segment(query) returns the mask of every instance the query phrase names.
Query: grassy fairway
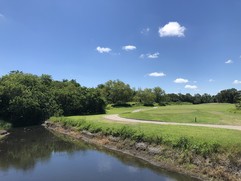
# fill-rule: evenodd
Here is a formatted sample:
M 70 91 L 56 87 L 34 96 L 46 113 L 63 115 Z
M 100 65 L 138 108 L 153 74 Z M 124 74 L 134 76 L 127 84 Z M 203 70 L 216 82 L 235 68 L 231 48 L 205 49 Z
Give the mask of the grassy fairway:
M 197 123 L 212 124 L 216 124 L 237 125 L 241 125 L 241 111 L 237 111 L 235 108 L 235 105 L 231 104 L 202 104 L 198 105 L 174 105 L 170 106 L 160 107 L 156 109 L 142 110 L 144 111 L 136 112 L 122 113 L 121 115 L 122 117 L 138 119 L 146 120 L 163 121 L 168 122 L 191 123 L 195 123 L 195 117 Z

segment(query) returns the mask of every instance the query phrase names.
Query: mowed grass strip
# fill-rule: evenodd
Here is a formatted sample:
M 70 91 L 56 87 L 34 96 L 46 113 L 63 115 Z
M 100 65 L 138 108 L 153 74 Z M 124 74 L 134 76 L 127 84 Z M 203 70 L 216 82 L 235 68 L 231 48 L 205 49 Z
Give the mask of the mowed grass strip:
M 153 109 L 145 110 L 138 112 L 133 112 L 121 113 L 120 116 L 122 117 L 136 119 L 144 120 L 159 121 L 168 122 L 189 123 L 193 123 L 212 124 L 235 125 L 241 125 L 241 111 L 237 111 L 234 104 L 216 104 L 210 104 L 188 105 L 174 105 L 162 107 L 158 107 L 157 109 Z
M 221 150 L 230 151 L 234 149 L 239 151 L 241 148 L 241 131 L 211 128 L 201 127 L 182 126 L 166 125 L 161 125 L 143 124 L 139 123 L 135 124 L 131 124 L 115 122 L 111 122 L 104 119 L 102 115 L 98 115 L 96 116 L 83 116 L 61 117 L 53 117 L 49 120 L 60 123 L 65 126 L 75 128 L 78 130 L 87 130 L 93 133 L 101 132 L 105 135 L 109 135 L 118 136 L 124 138 L 128 138 L 132 139 L 136 141 L 145 141 L 151 143 L 163 144 L 167 144 L 173 146 L 177 145 L 181 140 L 181 144 L 183 139 L 188 141 L 189 149 L 197 148 L 201 150 L 208 148 L 207 150 L 213 148 L 216 144 Z

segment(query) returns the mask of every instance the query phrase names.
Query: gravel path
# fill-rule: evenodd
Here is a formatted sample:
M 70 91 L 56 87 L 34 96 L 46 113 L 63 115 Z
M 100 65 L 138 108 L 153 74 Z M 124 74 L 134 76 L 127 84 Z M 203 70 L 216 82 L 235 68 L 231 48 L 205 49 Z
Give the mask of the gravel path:
M 167 122 L 151 121 L 140 120 L 134 119 L 123 118 L 121 117 L 117 114 L 112 114 L 114 115 L 110 115 L 104 116 L 104 118 L 110 121 L 122 122 L 135 123 L 144 123 L 164 125 L 169 125 L 192 126 L 211 127 L 209 128 L 219 128 L 228 129 L 237 130 L 241 131 L 241 126 L 224 125 L 220 125 L 204 124 L 199 124 L 185 123 L 181 123 Z

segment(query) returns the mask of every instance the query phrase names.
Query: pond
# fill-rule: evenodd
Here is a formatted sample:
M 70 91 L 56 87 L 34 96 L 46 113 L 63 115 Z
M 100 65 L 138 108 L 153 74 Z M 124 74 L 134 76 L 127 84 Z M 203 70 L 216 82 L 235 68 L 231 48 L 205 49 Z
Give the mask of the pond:
M 88 144 L 82 141 L 76 141 L 68 137 L 59 134 L 53 133 L 40 126 L 35 127 L 13 129 L 10 134 L 4 139 L 0 141 L 0 181 L 50 181 L 54 180 L 63 181 L 126 181 L 184 181 L 195 180 L 195 179 L 179 174 L 166 171 L 151 165 L 139 159 L 117 152 L 112 151 Z

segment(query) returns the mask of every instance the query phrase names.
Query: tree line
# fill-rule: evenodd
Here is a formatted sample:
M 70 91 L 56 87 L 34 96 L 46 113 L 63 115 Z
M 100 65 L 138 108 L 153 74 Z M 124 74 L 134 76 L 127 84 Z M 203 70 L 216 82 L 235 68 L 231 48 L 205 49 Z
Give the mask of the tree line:
M 184 94 L 180 94 L 182 93 L 176 94 L 172 93 L 168 94 L 160 87 L 155 87 L 152 89 L 148 88 L 142 89 L 137 89 L 132 88 L 127 84 L 119 80 L 113 80 L 115 81 L 110 80 L 104 84 L 100 84 L 97 88 L 100 90 L 101 94 L 105 101 L 109 104 L 124 104 L 130 101 L 142 103 L 144 105 L 153 105 L 156 103 L 160 105 L 167 105 L 171 103 L 182 103 L 184 102 L 193 104 L 212 103 L 230 103 L 235 104 L 240 103 L 241 92 L 234 88 L 220 91 L 217 95 L 211 95 L 206 93 L 201 95 L 202 94 L 197 94 L 191 95 L 190 93 Z
M 60 115 L 68 116 L 72 115 L 95 114 L 105 113 L 105 103 L 97 89 L 83 87 L 74 80 L 54 81 L 50 75 L 43 75 L 39 76 L 25 73 L 18 71 L 12 71 L 10 74 L 0 77 L 0 118 L 11 123 L 15 126 L 21 126 L 38 124 L 46 120 L 51 116 L 62 116 Z
M 51 76 L 44 74 L 40 76 L 24 73 L 20 71 L 13 71 L 8 74 L 0 77 L 0 118 L 11 123 L 15 126 L 21 126 L 38 124 L 53 116 L 60 116 L 83 115 L 98 114 L 105 113 L 106 104 L 111 104 L 114 106 L 129 106 L 128 102 L 133 102 L 147 106 L 151 106 L 157 104 L 163 106 L 174 103 L 177 104 L 185 102 L 193 104 L 210 103 L 235 103 L 238 109 L 241 109 L 240 96 L 241 98 L 241 91 L 236 90 L 234 88 L 220 91 L 217 95 L 203 94 L 204 95 L 197 94 L 193 95 L 189 94 L 168 94 L 160 87 L 140 89 L 131 88 L 130 85 L 118 80 L 110 80 L 103 84 L 98 85 L 96 88 L 89 88 L 82 86 L 74 80 L 65 80 L 59 81 L 53 80 Z

